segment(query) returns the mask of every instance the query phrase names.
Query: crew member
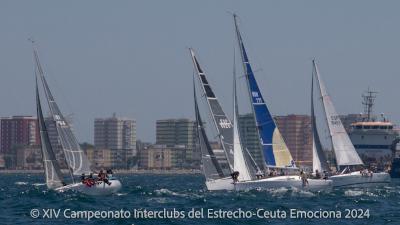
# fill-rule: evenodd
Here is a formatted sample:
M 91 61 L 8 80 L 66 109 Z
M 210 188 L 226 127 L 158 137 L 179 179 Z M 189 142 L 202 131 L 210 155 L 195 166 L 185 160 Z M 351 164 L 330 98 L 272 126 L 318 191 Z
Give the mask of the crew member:
M 300 179 L 301 177 L 303 187 L 309 184 L 308 183 L 308 182 L 306 174 L 302 171 L 304 170 L 301 170 L 300 175 Z
M 239 172 L 237 171 L 233 171 L 235 172 L 231 173 L 231 176 L 234 182 L 238 182 Z

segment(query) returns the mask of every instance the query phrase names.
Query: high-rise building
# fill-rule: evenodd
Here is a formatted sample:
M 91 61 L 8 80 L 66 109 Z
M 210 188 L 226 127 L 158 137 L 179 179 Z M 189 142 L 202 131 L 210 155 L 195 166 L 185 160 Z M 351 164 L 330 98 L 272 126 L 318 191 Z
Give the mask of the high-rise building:
M 196 130 L 195 121 L 188 119 L 167 119 L 163 120 L 156 120 L 156 144 L 161 145 L 173 146 L 177 145 L 181 145 L 185 146 L 186 150 L 185 161 L 190 164 L 197 164 L 198 166 L 198 161 L 200 161 L 200 154 L 196 147 Z
M 260 168 L 263 168 L 265 163 L 261 152 L 261 148 L 259 135 L 257 130 L 255 126 L 255 122 L 254 117 L 252 113 L 247 114 L 239 115 L 239 126 L 242 144 L 246 148 L 253 158 L 254 160 Z
M 113 117 L 107 118 L 96 118 L 94 124 L 94 144 L 96 149 L 109 149 L 113 151 L 112 156 L 113 165 L 118 168 L 124 168 L 131 167 L 130 163 L 136 155 L 136 121 L 132 119 L 122 118 L 118 118 L 114 113 Z
M 312 144 L 311 125 L 311 121 L 310 116 L 306 115 L 295 115 L 291 115 L 283 116 L 275 116 L 275 120 L 277 124 L 279 130 L 283 137 L 286 144 L 290 151 L 292 156 L 295 161 L 297 166 L 302 167 L 312 167 Z
M 11 117 L 5 117 L 0 119 L 0 153 L 4 158 L 6 168 L 16 168 L 16 148 L 23 146 L 38 145 L 40 142 L 40 140 L 36 117 L 28 116 L 13 116 Z

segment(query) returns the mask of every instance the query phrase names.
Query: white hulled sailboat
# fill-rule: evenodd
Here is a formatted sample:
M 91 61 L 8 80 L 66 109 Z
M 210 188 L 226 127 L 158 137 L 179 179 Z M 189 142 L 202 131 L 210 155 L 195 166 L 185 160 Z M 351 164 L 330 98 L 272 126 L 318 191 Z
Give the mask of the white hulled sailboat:
M 324 117 L 328 127 L 329 133 L 329 137 L 331 145 L 335 154 L 337 169 L 340 174 L 331 176 L 330 178 L 333 182 L 333 187 L 350 186 L 368 186 L 380 184 L 385 184 L 390 182 L 390 177 L 388 173 L 384 172 L 373 173 L 371 172 L 367 173 L 362 170 L 363 163 L 343 126 L 343 125 L 334 107 L 330 97 L 327 92 L 325 86 L 320 77 L 319 71 L 314 59 L 313 61 L 313 77 L 315 76 L 320 92 L 318 97 L 322 101 L 322 105 L 324 112 Z M 315 125 L 313 128 L 313 133 L 314 143 L 321 143 Z M 318 151 L 322 152 L 322 148 L 320 144 L 315 146 Z M 312 108 L 314 104 L 313 92 L 312 95 Z M 313 111 L 312 114 L 314 116 Z M 315 123 L 315 116 L 314 121 Z
M 265 163 L 264 167 L 269 169 L 298 170 L 295 165 L 289 150 L 285 143 L 265 102 L 259 88 L 250 64 L 248 58 L 239 30 L 237 22 L 237 16 L 234 15 L 235 28 L 239 47 L 241 54 L 242 63 L 248 89 L 248 93 L 251 101 L 253 115 L 255 118 L 256 126 L 261 144 L 262 153 Z M 332 182 L 331 180 L 316 179 L 307 179 L 308 182 L 304 182 L 298 175 L 285 175 L 281 176 L 277 176 L 260 179 L 240 179 L 240 175 L 237 182 L 235 182 L 235 190 L 263 189 L 280 188 L 282 187 L 291 188 L 291 187 L 312 190 L 321 190 L 331 188 Z M 248 167 L 241 167 L 239 173 L 249 174 Z M 243 151 L 243 148 L 235 146 L 234 151 Z M 235 164 L 239 161 L 243 160 L 239 157 L 235 159 Z M 237 104 L 236 100 L 234 104 Z
M 121 188 L 121 184 L 119 180 L 115 178 L 109 178 L 109 184 L 107 184 L 103 181 L 97 181 L 92 185 L 83 184 L 82 182 L 75 182 L 75 176 L 88 175 L 93 173 L 90 167 L 90 163 L 85 154 L 80 147 L 78 142 L 72 131 L 70 126 L 62 114 L 51 93 L 44 75 L 35 46 L 33 51 L 35 63 L 36 95 L 37 113 L 41 142 L 41 147 L 46 178 L 46 183 L 48 188 L 59 192 L 70 190 L 78 191 L 90 195 L 101 195 L 115 193 Z M 42 80 L 43 89 L 50 111 L 51 117 L 55 123 L 58 135 L 66 160 L 67 165 L 69 166 L 72 183 L 67 185 L 64 181 L 61 171 L 50 142 L 43 114 L 38 85 L 38 79 Z
M 207 79 L 205 74 L 201 68 L 199 63 L 195 55 L 194 50 L 190 48 L 190 53 L 201 90 L 201 94 L 207 103 L 208 112 L 210 113 L 213 122 L 212 124 L 217 133 L 218 141 L 218 145 L 223 149 L 219 150 L 224 152 L 225 158 L 228 164 L 228 168 L 222 168 L 215 155 L 207 136 L 200 113 L 197 100 L 196 91 L 195 78 L 193 79 L 193 83 L 195 107 L 195 111 L 197 127 L 198 142 L 201 152 L 203 173 L 206 179 L 206 186 L 208 190 L 234 190 L 233 182 L 230 175 L 233 170 L 233 164 L 234 156 L 232 146 L 232 125 L 223 110 Z

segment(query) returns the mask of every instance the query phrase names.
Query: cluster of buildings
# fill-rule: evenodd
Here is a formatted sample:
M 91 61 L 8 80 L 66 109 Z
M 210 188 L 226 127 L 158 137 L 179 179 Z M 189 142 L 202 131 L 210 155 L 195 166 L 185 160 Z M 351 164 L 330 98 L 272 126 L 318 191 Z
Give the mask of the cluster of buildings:
M 136 139 L 136 120 L 118 117 L 114 114 L 111 118 L 98 118 L 94 120 L 94 145 L 85 143 L 81 145 L 95 168 L 134 169 L 157 170 L 184 169 L 196 169 L 200 168 L 201 155 L 197 145 L 196 122 L 190 119 L 165 119 L 156 121 L 156 143 L 147 143 Z M 42 169 L 39 132 L 36 117 L 25 116 L 0 117 L 0 169 Z M 341 117 L 344 125 L 350 136 L 357 150 L 364 151 L 364 149 L 383 154 L 380 159 L 384 161 L 390 158 L 391 151 L 395 146 L 398 135 L 391 123 L 383 121 L 378 127 L 370 127 L 365 123 L 357 124 L 364 119 L 358 114 L 350 114 Z M 288 115 L 286 116 L 276 116 L 275 121 L 297 165 L 301 167 L 312 167 L 312 140 L 310 115 Z M 262 164 L 263 160 L 259 147 L 259 141 L 253 117 L 250 113 L 239 117 L 240 126 L 243 143 L 252 155 L 256 162 Z M 59 141 L 55 125 L 49 117 L 46 122 L 51 143 L 62 168 L 66 168 L 63 151 Z M 223 165 L 225 163 L 224 151 L 218 152 L 219 147 L 215 147 L 215 153 Z M 385 140 L 386 145 L 366 144 L 365 139 L 376 143 L 375 139 Z M 368 162 L 368 154 L 362 155 L 363 160 Z M 210 143 L 215 146 L 219 143 Z

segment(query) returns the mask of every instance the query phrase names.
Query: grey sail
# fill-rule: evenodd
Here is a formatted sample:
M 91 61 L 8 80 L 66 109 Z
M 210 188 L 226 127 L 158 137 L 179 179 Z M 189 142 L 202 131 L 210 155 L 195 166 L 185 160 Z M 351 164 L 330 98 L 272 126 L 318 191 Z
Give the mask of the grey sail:
M 49 106 L 51 115 L 56 125 L 57 130 L 60 142 L 64 152 L 67 163 L 74 175 L 80 175 L 83 173 L 87 174 L 91 173 L 90 163 L 85 154 L 80 147 L 78 142 L 72 131 L 70 126 L 62 114 L 49 88 L 42 69 L 36 49 L 34 49 L 34 55 L 38 73 L 41 79 L 44 88 L 44 92 Z
M 233 127 L 231 122 L 228 118 L 223 110 L 208 81 L 205 74 L 201 68 L 195 55 L 193 49 L 190 49 L 190 51 L 195 69 L 204 95 L 207 101 L 209 108 L 216 130 L 217 130 L 218 138 L 223 149 L 228 162 L 229 163 L 230 171 L 231 173 L 233 170 L 234 161 L 233 144 Z
M 195 112 L 198 142 L 200 149 L 201 153 L 202 167 L 206 180 L 210 180 L 214 179 L 223 178 L 224 174 L 209 142 L 206 134 L 200 114 L 197 102 L 196 91 L 194 81 L 193 84 L 194 94 L 195 108 Z
M 63 186 L 62 174 L 58 163 L 57 163 L 55 155 L 52 149 L 43 116 L 38 89 L 37 78 L 36 79 L 36 96 L 37 114 L 39 127 L 41 144 L 42 158 L 45 172 L 47 188 L 51 189 L 55 189 L 59 187 Z
M 341 166 L 362 165 L 363 163 L 343 126 L 343 125 L 334 107 L 331 99 L 326 90 L 325 86 L 320 78 L 320 75 L 315 61 L 313 61 L 313 74 L 315 75 L 320 91 L 320 95 L 325 115 L 326 122 L 329 129 L 330 138 L 335 155 L 338 168 Z
M 317 169 L 319 172 L 326 171 L 330 171 L 329 165 L 328 165 L 325 154 L 324 154 L 322 146 L 318 132 L 317 127 L 315 114 L 314 101 L 314 75 L 312 75 L 311 86 L 311 126 L 313 142 L 313 171 L 314 173 Z

